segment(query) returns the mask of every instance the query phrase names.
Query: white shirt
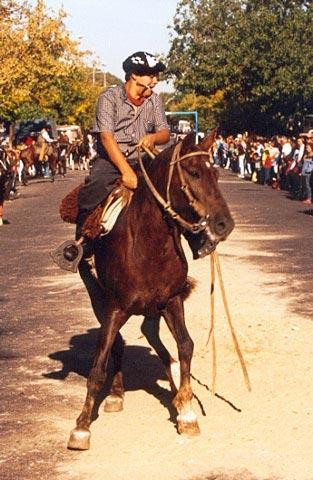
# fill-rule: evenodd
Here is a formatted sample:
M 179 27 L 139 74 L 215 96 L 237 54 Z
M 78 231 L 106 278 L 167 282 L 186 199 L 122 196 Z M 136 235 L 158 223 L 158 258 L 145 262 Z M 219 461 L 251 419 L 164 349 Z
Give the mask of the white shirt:
M 301 144 L 298 150 L 297 162 L 300 162 L 302 160 L 304 153 L 305 149 L 305 145 L 303 144 Z
M 282 152 L 283 156 L 284 157 L 288 156 L 291 152 L 292 151 L 292 147 L 290 143 L 288 142 L 284 144 L 282 148 Z
M 53 142 L 53 140 L 49 135 L 48 133 L 44 128 L 41 132 L 41 134 L 44 140 L 49 143 Z

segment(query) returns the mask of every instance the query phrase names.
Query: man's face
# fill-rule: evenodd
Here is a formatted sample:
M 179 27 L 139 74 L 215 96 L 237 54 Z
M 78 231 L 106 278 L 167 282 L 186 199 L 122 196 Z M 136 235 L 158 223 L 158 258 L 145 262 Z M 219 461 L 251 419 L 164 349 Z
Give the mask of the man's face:
M 151 75 L 145 74 L 147 75 L 134 75 L 138 88 L 142 90 L 140 92 L 143 96 L 147 97 L 151 96 L 152 92 L 152 89 L 157 85 L 159 78 L 158 79 L 158 74 L 149 74 Z

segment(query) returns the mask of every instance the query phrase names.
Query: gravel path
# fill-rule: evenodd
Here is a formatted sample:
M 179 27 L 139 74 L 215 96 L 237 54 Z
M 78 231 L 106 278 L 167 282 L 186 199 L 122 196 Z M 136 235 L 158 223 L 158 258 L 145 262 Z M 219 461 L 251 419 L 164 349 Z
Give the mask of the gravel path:
M 252 393 L 247 392 L 233 346 L 219 293 L 216 300 L 216 333 L 218 354 L 217 395 L 211 395 L 211 351 L 204 349 L 209 328 L 209 258 L 190 262 L 190 274 L 198 280 L 197 290 L 186 302 L 187 325 L 196 346 L 192 368 L 195 403 L 202 435 L 192 440 L 177 435 L 174 422 L 169 387 L 158 359 L 140 334 L 140 317 L 131 318 L 122 331 L 127 343 L 125 363 L 126 392 L 124 412 L 105 414 L 100 406 L 99 415 L 91 427 L 91 449 L 85 453 L 66 450 L 67 439 L 84 400 L 86 378 L 92 361 L 98 325 L 92 314 L 88 299 L 78 275 L 59 270 L 50 260 L 49 252 L 62 241 L 73 236 L 73 226 L 62 223 L 58 214 L 59 200 L 83 179 L 80 172 L 72 172 L 64 179 L 58 178 L 55 183 L 34 181 L 20 190 L 22 197 L 6 205 L 6 217 L 11 223 L 0 228 L 0 278 L 1 284 L 0 299 L 1 317 L 0 322 L 1 408 L 0 413 L 0 476 L 2 480 L 65 480 L 69 479 L 152 480 L 262 480 L 271 479 L 294 480 L 312 480 L 313 395 L 312 328 L 313 307 L 312 278 L 313 265 L 312 244 L 313 218 L 301 203 L 289 201 L 284 193 L 243 181 L 228 172 L 222 172 L 221 185 L 235 218 L 236 227 L 230 238 L 218 248 L 232 316 L 247 365 L 252 385 Z M 177 350 L 166 328 L 162 325 L 161 337 L 175 356 Z

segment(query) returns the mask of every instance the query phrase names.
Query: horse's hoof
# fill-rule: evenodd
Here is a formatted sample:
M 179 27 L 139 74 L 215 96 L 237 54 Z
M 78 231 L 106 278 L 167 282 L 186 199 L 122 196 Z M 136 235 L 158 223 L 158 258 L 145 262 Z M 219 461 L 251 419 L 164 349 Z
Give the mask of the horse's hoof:
M 104 411 L 109 413 L 114 412 L 118 412 L 123 410 L 123 398 L 119 396 L 115 395 L 108 395 L 110 396 L 106 397 L 104 405 Z
M 193 422 L 188 422 L 180 420 L 178 420 L 177 425 L 178 433 L 184 435 L 188 437 L 194 437 L 200 435 L 200 429 L 197 421 Z
M 67 446 L 68 449 L 75 450 L 88 450 L 90 447 L 90 440 L 91 434 L 89 430 L 87 429 L 81 429 L 75 428 L 75 429 L 71 431 L 70 437 Z

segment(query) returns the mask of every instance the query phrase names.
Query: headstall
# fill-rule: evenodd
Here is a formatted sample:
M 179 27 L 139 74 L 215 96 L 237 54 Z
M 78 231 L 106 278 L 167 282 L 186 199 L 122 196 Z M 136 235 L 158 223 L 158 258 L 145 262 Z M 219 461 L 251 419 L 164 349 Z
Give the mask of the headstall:
M 182 143 L 178 143 L 175 147 L 170 163 L 168 179 L 166 189 L 166 199 L 165 201 L 156 189 L 147 173 L 142 160 L 140 149 L 141 148 L 152 158 L 155 158 L 159 151 L 156 150 L 152 151 L 146 147 L 143 146 L 138 148 L 138 161 L 145 180 L 151 192 L 167 213 L 185 229 L 194 233 L 198 233 L 202 231 L 208 226 L 209 216 L 205 214 L 204 206 L 194 197 L 188 184 L 185 179 L 180 162 L 185 159 L 190 157 L 203 155 L 210 156 L 212 155 L 208 152 L 202 151 L 191 152 L 181 156 L 180 154 Z M 195 213 L 199 215 L 200 219 L 197 223 L 192 223 L 186 220 L 182 217 L 172 208 L 170 194 L 170 188 L 175 166 L 176 166 L 181 184 L 181 189 L 187 197 L 189 205 L 191 206 Z

